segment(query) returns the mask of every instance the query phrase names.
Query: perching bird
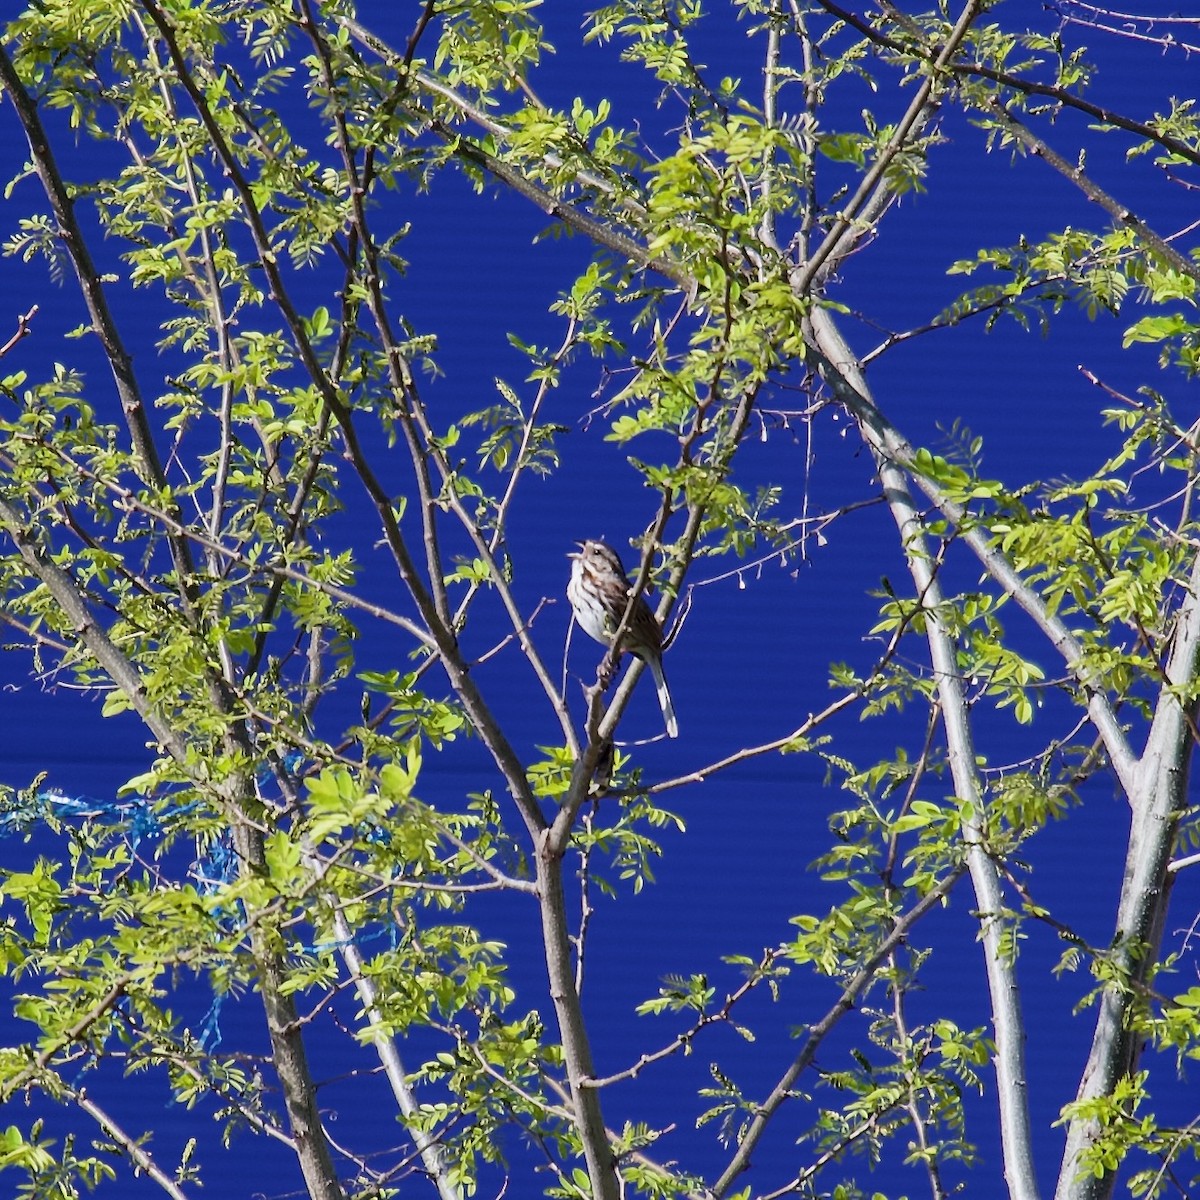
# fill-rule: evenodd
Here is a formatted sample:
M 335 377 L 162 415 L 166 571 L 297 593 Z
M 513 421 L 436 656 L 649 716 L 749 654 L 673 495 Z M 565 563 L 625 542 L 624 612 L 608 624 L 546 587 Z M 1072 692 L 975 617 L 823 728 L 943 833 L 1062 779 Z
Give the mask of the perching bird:
M 628 604 L 630 588 L 620 557 L 610 546 L 598 541 L 589 540 L 581 543 L 581 550 L 568 555 L 573 561 L 567 593 L 576 620 L 588 635 L 606 647 L 611 645 Z M 662 663 L 662 632 L 657 619 L 644 597 L 638 596 L 622 639 L 621 649 L 629 651 L 644 662 L 653 676 L 667 734 L 672 738 L 678 737 L 678 727 Z

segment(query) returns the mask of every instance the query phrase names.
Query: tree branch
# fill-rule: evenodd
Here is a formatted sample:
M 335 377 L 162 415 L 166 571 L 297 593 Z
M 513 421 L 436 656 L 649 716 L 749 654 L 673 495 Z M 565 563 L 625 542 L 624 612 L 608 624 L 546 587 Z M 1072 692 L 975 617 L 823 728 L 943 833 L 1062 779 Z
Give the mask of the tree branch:
M 1127 797 L 1136 788 L 1137 762 L 1111 701 L 1101 692 L 1098 680 L 1086 664 L 1083 646 L 1062 620 L 1050 611 L 1038 593 L 1027 584 L 1003 553 L 994 546 L 987 532 L 970 521 L 966 510 L 948 499 L 934 481 L 917 471 L 913 447 L 890 422 L 867 393 L 854 386 L 847 373 L 857 371 L 854 356 L 824 309 L 815 309 L 814 323 L 820 322 L 827 345 L 815 344 L 811 349 L 820 372 L 838 400 L 853 414 L 869 446 L 880 456 L 904 468 L 913 478 L 916 485 L 951 523 L 961 530 L 961 539 L 971 549 L 990 577 L 1032 620 L 1062 658 L 1085 699 L 1089 715 L 1104 744 L 1111 765 Z
M 132 363 L 108 305 L 101 275 L 92 260 L 85 235 L 75 216 L 73 202 L 64 183 L 35 103 L 16 71 L 5 47 L 0 43 L 0 84 L 12 103 L 24 131 L 36 171 L 59 228 L 59 233 L 69 255 L 95 332 L 100 341 L 112 374 L 131 440 L 138 469 L 144 481 L 161 494 L 167 490 L 166 479 Z M 179 580 L 191 579 L 195 571 L 188 546 L 172 535 L 168 540 Z M 182 597 L 190 607 L 188 595 Z
M 925 628 L 947 742 L 948 759 L 957 798 L 963 806 L 962 836 L 975 894 L 989 990 L 996 1048 L 995 1064 L 1006 1180 L 1012 1200 L 1036 1200 L 1038 1191 L 1029 1112 L 1024 1050 L 1025 1030 L 1013 957 L 1004 945 L 1004 901 L 998 872 L 985 846 L 986 787 L 980 775 L 968 705 L 957 660 L 957 648 L 942 619 L 943 596 L 927 545 L 921 514 L 915 505 L 904 467 L 878 451 L 875 460 L 925 616 Z M 814 343 L 826 360 L 839 360 L 848 351 L 827 310 L 816 309 L 812 321 Z M 866 382 L 853 366 L 845 366 L 846 382 L 862 397 L 868 396 Z
M 748 1168 L 753 1154 L 778 1109 L 790 1098 L 796 1081 L 813 1060 L 821 1044 L 874 981 L 893 950 L 906 939 L 919 921 L 942 902 L 967 870 L 965 864 L 956 867 L 945 876 L 906 913 L 899 917 L 889 932 L 846 984 L 835 1003 L 819 1021 L 809 1027 L 800 1051 L 769 1095 L 758 1108 L 742 1137 L 736 1152 L 710 1191 L 718 1200 L 728 1192 L 740 1174 Z

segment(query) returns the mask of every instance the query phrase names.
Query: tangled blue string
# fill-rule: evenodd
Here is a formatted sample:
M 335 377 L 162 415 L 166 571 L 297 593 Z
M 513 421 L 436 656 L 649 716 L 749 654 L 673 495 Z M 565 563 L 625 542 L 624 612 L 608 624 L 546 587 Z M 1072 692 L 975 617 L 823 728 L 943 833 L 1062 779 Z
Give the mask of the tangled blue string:
M 53 788 L 35 793 L 15 792 L 0 800 L 0 839 L 25 835 L 51 819 L 65 823 L 102 819 L 111 824 L 123 825 L 128 842 L 134 850 L 144 841 L 152 841 L 163 834 L 163 813 L 147 797 L 140 795 L 102 799 L 84 796 L 69 796 Z M 224 837 L 214 840 L 207 851 L 193 862 L 190 872 L 204 892 L 212 892 L 232 878 L 236 867 L 230 838 Z M 199 802 L 185 802 L 172 805 L 171 812 L 176 817 L 195 810 Z
M 210 1052 L 216 1049 L 221 1043 L 223 1039 L 220 1027 L 220 1015 L 226 996 L 222 993 L 217 993 L 203 1020 L 198 1037 L 201 1048 L 206 1052 Z
M 142 796 L 107 800 L 88 797 L 71 797 L 51 788 L 32 795 L 27 792 L 15 792 L 0 802 L 0 837 L 8 837 L 26 833 L 50 817 L 65 821 L 116 817 L 128 821 L 132 835 L 138 838 L 148 835 L 158 824 L 151 811 L 148 800 Z

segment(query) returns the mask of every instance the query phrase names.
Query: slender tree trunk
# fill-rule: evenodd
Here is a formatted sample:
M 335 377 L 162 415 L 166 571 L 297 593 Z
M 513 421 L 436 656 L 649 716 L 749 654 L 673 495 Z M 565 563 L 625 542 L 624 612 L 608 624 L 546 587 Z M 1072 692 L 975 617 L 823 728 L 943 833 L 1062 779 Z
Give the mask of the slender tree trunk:
M 1194 706 L 1184 707 L 1175 690 L 1193 687 L 1200 661 L 1200 556 L 1193 565 L 1190 589 L 1179 611 L 1174 636 L 1151 729 L 1129 800 L 1132 812 L 1130 834 L 1112 945 L 1116 963 L 1127 978 L 1107 985 L 1101 995 L 1092 1045 L 1076 1096 L 1077 1103 L 1111 1095 L 1118 1082 L 1136 1071 L 1144 1040 L 1130 1025 L 1131 1014 L 1141 1002 L 1140 991 L 1159 955 L 1172 878 L 1169 868 L 1179 820 L 1188 803 L 1188 777 L 1195 735 Z M 1104 1200 L 1112 1194 L 1116 1176 L 1110 1172 L 1097 1177 L 1091 1170 L 1081 1172 L 1081 1162 L 1099 1130 L 1094 1119 L 1075 1118 L 1069 1124 L 1055 1200 Z
M 315 1084 L 310 1069 L 302 1033 L 303 1026 L 292 997 L 286 987 L 286 971 L 277 948 L 271 945 L 269 934 L 253 911 L 246 911 L 250 945 L 256 966 L 258 985 L 264 1007 L 275 1072 L 281 1088 L 290 1133 L 310 1200 L 346 1200 L 332 1160 L 329 1144 L 321 1124 Z M 242 876 L 260 875 L 266 860 L 261 833 L 245 818 L 234 818 L 233 842 Z M 252 794 L 252 787 L 246 782 L 243 794 Z M 236 800 L 227 806 L 235 809 Z
M 614 1161 L 603 1119 L 598 1092 L 587 1084 L 595 1077 L 590 1047 L 573 970 L 562 876 L 562 857 L 548 851 L 549 837 L 543 837 L 537 859 L 537 880 L 550 993 L 556 1010 L 569 1084 L 593 1195 L 599 1200 L 618 1200 L 619 1190 Z
M 969 710 L 963 691 L 954 642 L 938 615 L 943 601 L 940 585 L 906 470 L 895 462 L 870 425 L 860 419 L 860 427 L 874 454 L 885 497 L 896 523 L 911 575 L 925 615 L 926 634 L 946 735 L 948 760 L 957 797 L 968 804 L 973 815 L 964 819 L 962 833 L 971 880 L 975 891 L 996 1048 L 995 1063 L 1005 1177 L 1012 1200 L 1037 1200 L 1038 1195 L 1029 1112 L 1025 1049 L 1026 1033 L 1014 960 L 1003 950 L 1003 898 L 998 871 L 983 845 L 982 826 L 986 796 L 979 770 Z M 869 403 L 867 383 L 829 312 L 818 308 L 811 319 L 815 343 L 827 364 L 837 364 L 837 377 L 828 381 L 842 391 L 848 389 Z

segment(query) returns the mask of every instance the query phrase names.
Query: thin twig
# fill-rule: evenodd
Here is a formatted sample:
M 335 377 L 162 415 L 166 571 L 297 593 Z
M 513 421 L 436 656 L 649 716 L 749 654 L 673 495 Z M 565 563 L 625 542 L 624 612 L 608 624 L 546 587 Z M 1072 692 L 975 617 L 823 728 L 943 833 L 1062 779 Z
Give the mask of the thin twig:
M 6 356 L 15 346 L 21 340 L 32 333 L 31 321 L 40 309 L 35 303 L 25 314 L 18 316 L 17 330 L 0 348 L 0 357 Z

